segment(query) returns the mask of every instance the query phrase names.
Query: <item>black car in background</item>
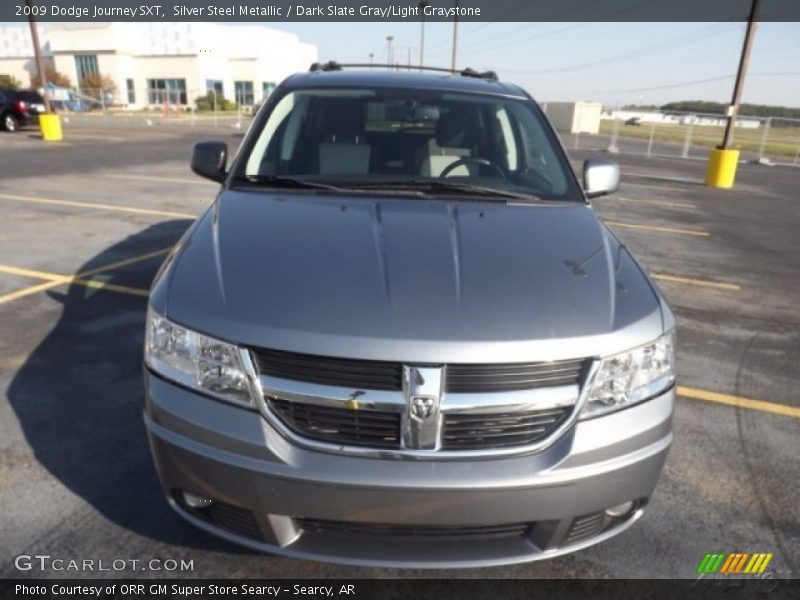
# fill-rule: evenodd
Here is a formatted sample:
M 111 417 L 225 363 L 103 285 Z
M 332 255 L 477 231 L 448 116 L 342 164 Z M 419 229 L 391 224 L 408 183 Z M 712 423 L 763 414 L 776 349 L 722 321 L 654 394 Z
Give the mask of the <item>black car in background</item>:
M 39 114 L 45 111 L 44 100 L 38 92 L 29 90 L 22 90 L 0 89 L 0 129 L 11 132 L 17 131 L 22 126 L 37 123 Z

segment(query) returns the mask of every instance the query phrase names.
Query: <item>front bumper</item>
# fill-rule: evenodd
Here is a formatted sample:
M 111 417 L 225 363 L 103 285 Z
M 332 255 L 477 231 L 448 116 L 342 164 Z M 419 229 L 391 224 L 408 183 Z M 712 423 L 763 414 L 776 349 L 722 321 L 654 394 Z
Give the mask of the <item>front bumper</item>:
M 658 479 L 672 439 L 673 390 L 632 408 L 578 423 L 545 451 L 525 456 L 449 461 L 363 458 L 308 450 L 289 443 L 257 412 L 218 402 L 167 382 L 146 371 L 145 421 L 158 474 L 171 505 L 185 518 L 208 532 L 255 549 L 296 557 L 349 564 L 437 568 L 498 565 L 542 559 L 577 550 L 617 534 L 640 517 Z M 192 508 L 182 499 L 184 491 L 215 501 L 209 508 Z M 627 514 L 612 519 L 603 511 L 631 500 L 635 504 Z

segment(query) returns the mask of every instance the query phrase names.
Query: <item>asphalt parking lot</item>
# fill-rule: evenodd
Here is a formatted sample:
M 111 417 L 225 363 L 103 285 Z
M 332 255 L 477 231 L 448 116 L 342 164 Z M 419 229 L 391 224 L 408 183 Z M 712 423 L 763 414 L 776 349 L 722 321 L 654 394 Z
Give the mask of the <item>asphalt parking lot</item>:
M 675 440 L 661 481 L 645 517 L 628 531 L 598 546 L 559 559 L 510 567 L 453 571 L 404 571 L 349 568 L 255 554 L 211 537 L 178 519 L 163 500 L 148 452 L 141 416 L 141 351 L 147 288 L 166 251 L 213 198 L 216 186 L 192 175 L 188 167 L 189 148 L 198 138 L 217 137 L 235 147 L 243 134 L 233 129 L 97 126 L 67 126 L 65 143 L 44 146 L 33 131 L 0 136 L 0 500 L 0 567 L 3 577 L 79 575 L 60 572 L 18 572 L 13 563 L 18 554 L 44 554 L 65 558 L 192 559 L 194 568 L 181 577 L 653 577 L 690 578 L 706 552 L 774 552 L 771 567 L 777 576 L 800 577 L 800 305 L 800 168 L 741 165 L 736 190 L 724 191 L 701 186 L 705 164 L 699 161 L 620 154 L 624 183 L 618 195 L 597 199 L 596 208 L 661 286 L 678 318 L 679 397 L 675 417 Z M 570 150 L 576 165 L 595 150 Z M 139 572 L 95 572 L 99 576 L 132 576 Z M 147 576 L 176 575 L 160 571 Z

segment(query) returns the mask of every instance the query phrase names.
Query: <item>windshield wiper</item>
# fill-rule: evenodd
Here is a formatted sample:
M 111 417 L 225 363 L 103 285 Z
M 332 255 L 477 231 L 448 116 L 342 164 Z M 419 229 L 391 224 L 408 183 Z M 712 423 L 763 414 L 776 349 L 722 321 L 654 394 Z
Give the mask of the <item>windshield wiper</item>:
M 251 183 L 277 186 L 281 187 L 294 188 L 319 189 L 331 191 L 343 191 L 343 188 L 328 184 L 282 176 L 272 175 L 247 175 L 245 176 L 236 178 L 237 181 L 243 181 Z
M 374 189 L 384 188 L 389 189 L 415 189 L 426 188 L 432 191 L 450 191 L 485 197 L 499 201 L 504 201 L 508 199 L 517 199 L 527 201 L 541 201 L 540 197 L 533 194 L 503 190 L 485 186 L 436 180 L 412 180 L 373 182 L 347 185 L 354 188 L 368 187 Z

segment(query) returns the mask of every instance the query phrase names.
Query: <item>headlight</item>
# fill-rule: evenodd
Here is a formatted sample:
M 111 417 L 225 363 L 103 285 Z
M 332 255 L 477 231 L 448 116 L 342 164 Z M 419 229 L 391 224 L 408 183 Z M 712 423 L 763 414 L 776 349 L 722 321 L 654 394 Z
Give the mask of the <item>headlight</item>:
M 603 358 L 589 383 L 586 403 L 580 415 L 585 418 L 611 412 L 635 404 L 659 394 L 671 386 L 675 380 L 674 331 L 670 331 L 653 342 L 626 352 Z
M 250 384 L 237 347 L 233 345 L 193 331 L 171 322 L 148 307 L 145 340 L 145 362 L 152 370 L 169 379 L 217 398 L 253 408 Z

